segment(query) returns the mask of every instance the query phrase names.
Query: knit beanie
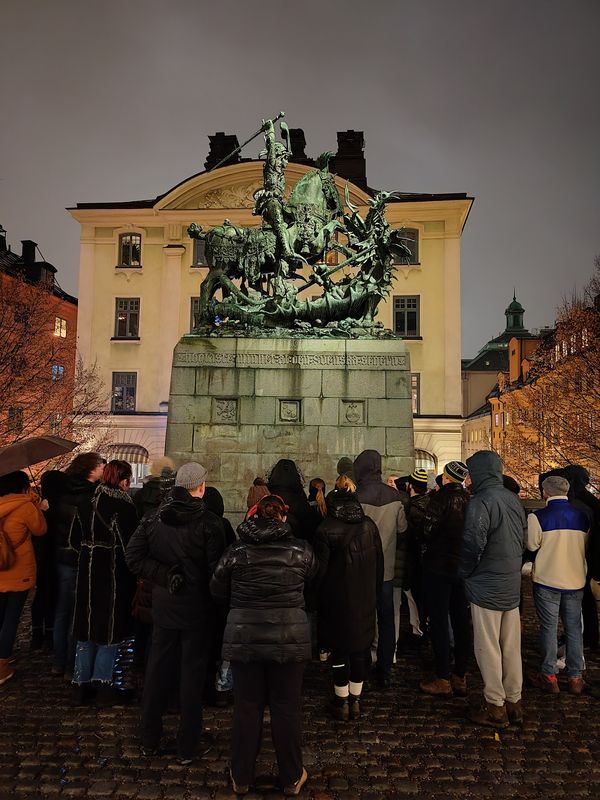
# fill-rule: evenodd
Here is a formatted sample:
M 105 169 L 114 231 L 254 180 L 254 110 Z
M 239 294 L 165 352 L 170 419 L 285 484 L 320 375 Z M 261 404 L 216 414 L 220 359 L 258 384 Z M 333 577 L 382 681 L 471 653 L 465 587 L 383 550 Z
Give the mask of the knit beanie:
M 428 476 L 426 470 L 422 469 L 415 469 L 408 478 L 408 482 L 414 487 L 418 489 L 426 488 L 428 480 Z
M 348 457 L 343 457 L 338 460 L 337 466 L 337 475 L 345 475 L 355 481 L 354 474 L 354 462 Z
M 199 487 L 206 479 L 208 472 L 206 468 L 197 462 L 190 462 L 181 466 L 176 473 L 175 485 L 189 490 L 193 490 Z
M 444 468 L 443 475 L 451 482 L 461 484 L 464 482 L 468 475 L 468 468 L 462 461 L 449 461 Z

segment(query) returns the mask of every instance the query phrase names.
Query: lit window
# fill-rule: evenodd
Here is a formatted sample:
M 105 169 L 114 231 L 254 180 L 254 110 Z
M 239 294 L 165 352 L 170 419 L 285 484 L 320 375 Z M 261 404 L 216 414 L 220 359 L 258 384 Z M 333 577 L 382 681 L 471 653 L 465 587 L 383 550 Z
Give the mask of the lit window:
M 510 412 L 506 412 L 505 417 L 505 425 L 508 426 L 510 425 Z
M 499 425 L 499 414 L 497 413 L 495 413 L 495 426 L 498 427 Z
M 66 338 L 67 334 L 67 321 L 64 319 L 59 317 L 55 317 L 55 326 L 54 335 L 61 338 Z
M 397 334 L 404 337 L 418 337 L 420 334 L 420 296 L 394 296 L 394 329 Z
M 589 345 L 589 336 L 588 332 L 586 328 L 584 328 L 583 327 L 581 336 L 582 342 L 582 347 L 586 349 Z
M 61 382 L 64 378 L 64 373 L 65 369 L 63 365 L 54 364 L 52 367 L 52 382 Z
M 112 389 L 112 412 L 116 414 L 135 412 L 136 408 L 137 378 L 137 373 L 121 372 L 113 372 Z
M 116 298 L 114 337 L 120 339 L 133 338 L 137 339 L 139 336 L 139 320 L 140 298 Z
M 411 373 L 411 387 L 412 409 L 412 414 L 420 414 L 420 374 L 416 373 Z
M 121 234 L 119 238 L 119 267 L 137 268 L 141 266 L 141 234 L 132 233 Z

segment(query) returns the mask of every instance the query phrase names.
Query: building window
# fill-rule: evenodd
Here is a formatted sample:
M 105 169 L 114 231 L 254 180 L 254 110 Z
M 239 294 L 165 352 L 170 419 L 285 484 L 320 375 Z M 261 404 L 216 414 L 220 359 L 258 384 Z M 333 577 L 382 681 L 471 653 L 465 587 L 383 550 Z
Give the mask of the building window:
M 420 334 L 420 296 L 394 296 L 394 329 L 397 334 L 404 337 L 418 337 Z
M 117 298 L 115 312 L 115 328 L 114 337 L 120 339 L 135 338 L 139 338 L 139 320 L 140 298 Z
M 50 416 L 50 431 L 52 435 L 60 435 L 61 431 L 63 418 L 63 414 L 59 412 L 53 412 Z
M 116 414 L 135 412 L 136 408 L 137 374 L 128 372 L 113 372 L 112 385 L 112 412 Z
M 495 413 L 494 417 L 495 421 L 495 426 L 498 427 L 499 425 L 499 413 Z
M 7 432 L 10 433 L 20 434 L 23 430 L 23 407 L 9 407 L 8 411 Z
M 411 387 L 412 409 L 412 414 L 420 414 L 420 374 L 416 373 L 411 373 Z
M 141 266 L 141 234 L 133 233 L 128 233 L 119 235 L 119 267 L 133 268 L 137 268 Z
M 195 239 L 193 241 L 193 258 L 192 267 L 200 267 L 207 266 L 206 253 L 206 244 L 205 240 Z
M 190 305 L 190 330 L 191 332 L 199 326 L 199 317 L 200 297 L 192 297 Z
M 65 369 L 63 365 L 54 364 L 52 367 L 52 382 L 61 382 L 64 378 L 64 373 Z
M 61 338 L 66 338 L 67 334 L 67 321 L 64 319 L 59 317 L 55 317 L 55 324 L 54 335 Z
M 408 247 L 411 252 L 411 256 L 405 256 L 395 259 L 393 263 L 404 265 L 417 265 L 420 263 L 419 258 L 419 230 L 414 228 L 401 228 L 401 234 L 403 238 L 403 243 Z

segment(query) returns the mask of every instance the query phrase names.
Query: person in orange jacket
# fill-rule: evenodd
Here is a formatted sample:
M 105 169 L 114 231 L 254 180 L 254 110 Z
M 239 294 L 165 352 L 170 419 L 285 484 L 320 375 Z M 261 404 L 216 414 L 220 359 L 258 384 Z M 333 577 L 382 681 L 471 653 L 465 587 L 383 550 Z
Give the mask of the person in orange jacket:
M 46 522 L 42 511 L 48 509 L 47 501 L 41 501 L 36 494 L 32 492 L 28 475 L 22 471 L 16 471 L 0 477 L 0 527 L 15 556 L 14 564 L 8 569 L 0 570 L 0 686 L 14 675 L 14 671 L 10 663 L 19 622 L 29 590 L 36 585 L 36 561 L 31 537 L 44 535 L 47 530 Z

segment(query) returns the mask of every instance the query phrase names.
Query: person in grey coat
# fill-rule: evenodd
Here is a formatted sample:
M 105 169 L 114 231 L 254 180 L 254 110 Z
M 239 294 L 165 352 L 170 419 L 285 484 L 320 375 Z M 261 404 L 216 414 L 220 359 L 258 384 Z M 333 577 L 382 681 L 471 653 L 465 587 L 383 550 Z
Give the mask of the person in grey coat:
M 474 723 L 497 727 L 504 727 L 522 722 L 521 697 L 522 685 L 521 636 L 519 608 L 522 558 L 525 547 L 527 528 L 526 516 L 519 498 L 503 486 L 502 461 L 494 451 L 479 451 L 467 460 L 473 495 L 467 508 L 459 573 L 464 581 L 465 593 L 471 604 L 475 655 L 483 678 L 485 707 L 471 712 L 471 718 Z

